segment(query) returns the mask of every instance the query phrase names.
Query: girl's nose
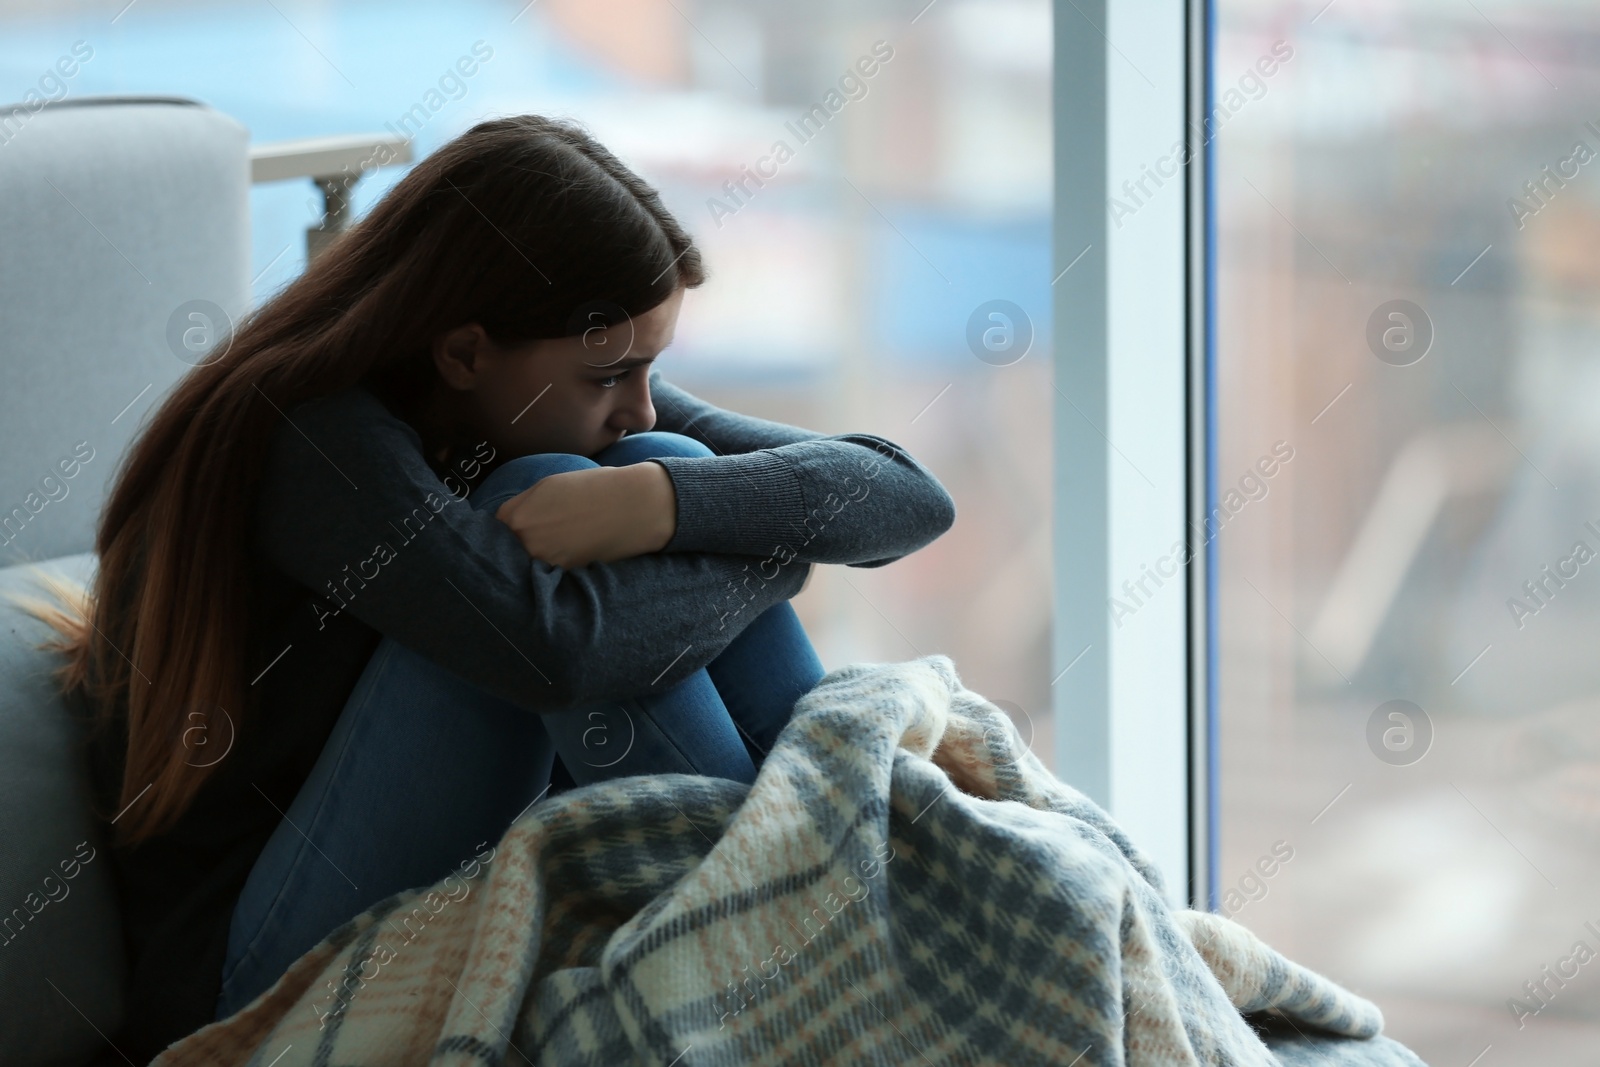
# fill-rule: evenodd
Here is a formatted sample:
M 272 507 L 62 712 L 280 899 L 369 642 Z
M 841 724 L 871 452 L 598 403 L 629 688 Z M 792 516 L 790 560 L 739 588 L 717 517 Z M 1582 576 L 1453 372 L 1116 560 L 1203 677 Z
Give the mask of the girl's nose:
M 657 418 L 651 400 L 647 376 L 636 371 L 622 387 L 628 391 L 613 411 L 610 423 L 614 428 L 627 430 L 632 433 L 641 433 L 651 430 Z

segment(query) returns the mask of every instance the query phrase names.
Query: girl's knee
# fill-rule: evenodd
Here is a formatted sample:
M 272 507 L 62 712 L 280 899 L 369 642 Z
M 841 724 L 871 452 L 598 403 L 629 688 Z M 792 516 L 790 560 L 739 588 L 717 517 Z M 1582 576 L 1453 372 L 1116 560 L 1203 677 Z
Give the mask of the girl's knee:
M 601 452 L 597 458 L 602 465 L 625 465 L 648 459 L 666 456 L 689 457 L 707 457 L 715 454 L 709 447 L 692 437 L 667 431 L 649 431 L 640 433 L 630 433 Z
M 599 463 L 582 456 L 562 453 L 540 453 L 510 458 L 488 475 L 470 495 L 469 502 L 477 509 L 496 509 L 506 500 L 530 487 L 542 478 L 552 474 L 597 467 Z

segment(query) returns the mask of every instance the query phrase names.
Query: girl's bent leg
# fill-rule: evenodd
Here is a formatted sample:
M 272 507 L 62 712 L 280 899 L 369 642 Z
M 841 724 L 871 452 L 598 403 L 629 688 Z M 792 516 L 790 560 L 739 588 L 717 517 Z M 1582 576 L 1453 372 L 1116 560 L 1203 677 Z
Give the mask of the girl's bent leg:
M 579 786 L 622 776 L 657 773 L 699 774 L 753 782 L 756 766 L 708 672 L 702 668 L 668 689 L 544 715 L 543 724 L 567 773 Z M 595 459 L 541 454 L 512 458 L 493 471 L 470 497 L 476 507 L 492 510 L 554 471 L 549 464 L 555 460 L 561 470 L 627 465 L 661 455 L 712 455 L 709 449 L 689 437 L 668 433 L 648 432 L 629 435 L 598 453 Z
M 544 726 L 567 773 L 579 785 L 625 776 L 658 773 L 698 774 L 753 782 L 756 769 L 708 673 L 702 668 L 668 689 L 542 715 Z M 659 454 L 711 454 L 694 440 L 674 434 L 646 433 L 626 436 L 590 460 L 573 456 L 561 456 L 562 469 L 626 465 Z M 470 498 L 480 508 L 494 509 L 550 472 L 546 462 L 558 458 L 547 454 L 510 459 L 490 474 Z
M 759 767 L 792 715 L 795 702 L 814 687 L 826 673 L 790 602 L 781 602 L 761 613 L 706 669 L 729 712 L 742 733 L 754 764 Z
M 340 925 L 392 893 L 437 882 L 499 840 L 510 823 L 538 797 L 549 777 L 553 748 L 538 716 L 487 694 L 393 640 L 384 637 L 370 659 L 311 772 L 251 869 L 233 912 L 216 1018 L 232 1015 L 272 985 L 292 963 Z
M 570 776 L 579 785 L 633 775 L 677 773 L 727 778 L 748 783 L 755 780 L 755 767 L 716 688 L 703 668 L 668 689 L 653 693 L 543 716 L 544 726 Z
M 791 716 L 795 701 L 819 682 L 825 671 L 791 604 L 784 602 L 769 608 L 748 625 L 704 670 L 741 736 L 753 766 L 758 767 Z M 686 436 L 662 431 L 628 435 L 597 455 L 599 465 L 625 465 L 664 455 L 698 457 L 715 455 L 706 445 Z

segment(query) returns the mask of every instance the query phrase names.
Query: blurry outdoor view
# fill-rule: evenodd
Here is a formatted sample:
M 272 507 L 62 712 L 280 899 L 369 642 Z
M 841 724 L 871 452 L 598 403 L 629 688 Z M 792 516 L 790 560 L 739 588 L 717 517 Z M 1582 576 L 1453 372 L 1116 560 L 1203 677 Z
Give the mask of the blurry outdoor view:
M 38 81 L 59 56 L 89 52 L 64 94 L 181 94 L 207 102 L 248 126 L 253 143 L 366 132 L 405 134 L 417 159 L 484 117 L 531 112 L 573 117 L 655 185 L 704 250 L 712 280 L 688 296 L 674 345 L 659 362 L 667 379 L 723 406 L 832 433 L 870 431 L 903 445 L 941 479 L 958 502 L 958 525 L 930 548 L 885 569 L 821 568 L 795 603 L 826 667 L 946 653 L 972 689 L 1009 705 L 1040 754 L 1048 759 L 1049 551 L 1050 6 L 1043 0 L 904 0 L 796 5 L 749 0 L 195 0 L 98 0 L 88 3 L 0 0 L 0 101 L 59 91 Z M 321 195 L 304 179 L 253 188 L 254 297 L 261 302 L 304 268 L 304 228 L 320 218 Z M 979 305 L 1000 298 L 1020 305 L 1033 320 L 1033 350 L 1006 367 L 980 361 L 967 346 L 967 319 Z M 395 166 L 371 174 L 354 191 L 358 216 L 404 172 Z
M 1600 514 L 1600 25 L 1600 7 L 1580 0 L 1220 0 L 1215 76 L 1217 173 L 1218 355 L 1217 492 L 1236 486 L 1282 441 L 1293 453 L 1219 536 L 1218 555 L 1223 908 L 1289 955 L 1380 1002 L 1389 1032 L 1432 1064 L 1478 1066 L 1600 1063 L 1600 666 Z M 1278 40 L 1293 49 L 1271 78 L 1247 77 Z M 1265 878 L 1251 869 L 1278 844 L 1293 857 Z

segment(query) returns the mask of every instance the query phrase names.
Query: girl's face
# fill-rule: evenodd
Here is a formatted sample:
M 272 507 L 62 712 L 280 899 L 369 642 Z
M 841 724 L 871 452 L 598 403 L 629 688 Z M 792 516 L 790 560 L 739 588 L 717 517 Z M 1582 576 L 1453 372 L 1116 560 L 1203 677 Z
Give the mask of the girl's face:
M 592 457 L 625 434 L 649 431 L 657 421 L 648 386 L 649 365 L 672 341 L 685 290 L 680 287 L 658 306 L 617 325 L 578 336 L 536 340 L 506 347 L 495 343 L 474 323 L 444 334 L 434 345 L 434 361 L 453 395 L 455 416 L 493 445 L 500 460 L 528 454 L 558 452 Z

